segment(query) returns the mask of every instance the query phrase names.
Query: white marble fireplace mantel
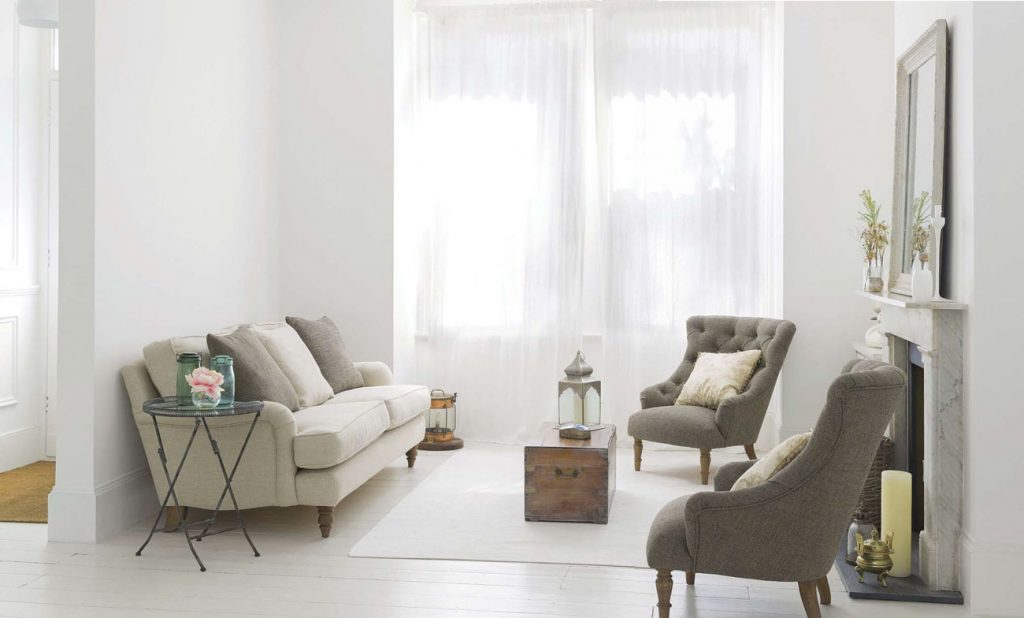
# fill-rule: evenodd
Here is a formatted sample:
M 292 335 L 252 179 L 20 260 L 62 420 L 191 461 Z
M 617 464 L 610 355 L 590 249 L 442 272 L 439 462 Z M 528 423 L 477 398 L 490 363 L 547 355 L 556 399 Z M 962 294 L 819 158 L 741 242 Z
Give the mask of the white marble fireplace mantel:
M 963 499 L 963 312 L 965 305 L 951 301 L 915 303 L 908 296 L 858 292 L 862 296 L 881 304 L 880 322 L 888 343 L 881 357 L 910 373 L 907 342 L 915 344 L 921 352 L 924 368 L 924 529 L 920 536 L 920 554 L 921 576 L 930 588 L 937 590 L 959 590 L 959 542 L 962 529 Z M 906 404 L 894 414 L 893 439 L 899 439 L 899 432 L 905 431 Z

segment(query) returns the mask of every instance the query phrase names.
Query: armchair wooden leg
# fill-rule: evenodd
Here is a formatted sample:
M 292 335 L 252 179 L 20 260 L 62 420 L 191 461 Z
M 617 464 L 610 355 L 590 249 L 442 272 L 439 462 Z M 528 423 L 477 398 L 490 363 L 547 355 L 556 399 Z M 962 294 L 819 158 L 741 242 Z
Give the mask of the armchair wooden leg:
M 659 618 L 669 618 L 671 605 L 670 601 L 673 584 L 671 570 L 661 569 L 657 569 L 656 585 L 658 600 L 658 612 Z
M 408 467 L 410 468 L 414 467 L 415 463 L 418 453 L 418 447 L 414 447 L 407 451 L 406 454 Z
M 831 605 L 831 592 L 827 577 L 821 577 L 817 582 L 817 586 L 820 604 L 825 605 Z
M 744 447 L 749 460 L 754 460 L 758 458 L 755 452 L 753 444 L 748 444 L 744 446 Z
M 686 581 L 687 585 L 691 585 L 691 586 L 695 584 L 695 571 L 686 571 Z
M 822 618 L 818 601 L 817 581 L 813 580 L 803 581 L 798 583 L 801 599 L 807 618 Z
M 642 440 L 638 439 L 634 439 L 634 465 L 635 471 L 641 471 L 641 462 L 642 458 L 643 444 Z
M 700 464 L 701 484 L 706 485 L 709 483 L 710 464 L 710 449 L 700 449 Z
M 334 506 L 317 506 L 318 514 L 318 522 L 322 537 L 326 538 L 330 537 L 333 520 Z

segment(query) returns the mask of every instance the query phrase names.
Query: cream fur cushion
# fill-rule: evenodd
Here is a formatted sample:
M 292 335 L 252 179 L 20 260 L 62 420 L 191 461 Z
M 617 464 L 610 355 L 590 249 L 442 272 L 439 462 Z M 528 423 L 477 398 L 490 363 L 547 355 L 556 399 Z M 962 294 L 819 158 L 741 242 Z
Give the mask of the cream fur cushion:
M 723 399 L 736 395 L 743 391 L 752 376 L 761 357 L 760 349 L 733 353 L 700 353 L 692 371 L 675 403 L 679 405 L 688 405 L 716 409 Z
M 302 409 L 317 405 L 331 398 L 334 393 L 332 388 L 322 374 L 310 351 L 294 329 L 289 325 L 282 323 L 259 324 L 254 328 L 261 342 L 292 384 L 299 398 L 299 408 Z
M 771 478 L 789 464 L 804 450 L 812 434 L 808 432 L 803 434 L 798 434 L 790 437 L 771 450 L 765 457 L 759 459 L 743 474 L 737 479 L 731 489 L 736 490 L 752 487 L 763 483 Z

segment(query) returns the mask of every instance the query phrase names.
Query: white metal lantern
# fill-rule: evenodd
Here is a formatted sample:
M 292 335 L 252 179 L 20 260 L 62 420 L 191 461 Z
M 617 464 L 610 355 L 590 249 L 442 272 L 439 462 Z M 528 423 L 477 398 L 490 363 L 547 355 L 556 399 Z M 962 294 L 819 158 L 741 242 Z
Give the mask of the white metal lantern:
M 570 423 L 590 426 L 597 425 L 601 423 L 601 380 L 590 377 L 593 372 L 593 368 L 587 364 L 581 352 L 578 351 L 574 360 L 565 370 L 566 377 L 559 381 L 558 388 L 558 395 L 559 425 Z

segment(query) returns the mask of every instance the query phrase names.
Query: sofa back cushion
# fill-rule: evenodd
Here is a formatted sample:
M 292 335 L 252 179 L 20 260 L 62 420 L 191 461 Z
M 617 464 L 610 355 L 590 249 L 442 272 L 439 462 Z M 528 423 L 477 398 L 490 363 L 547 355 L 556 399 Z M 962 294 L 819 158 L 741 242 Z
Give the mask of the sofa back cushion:
M 294 329 L 285 323 L 258 326 L 255 330 L 261 342 L 273 359 L 282 370 L 297 393 L 300 408 L 306 408 L 317 405 L 331 398 L 334 393 L 330 385 L 322 374 L 318 365 L 310 351 Z
M 362 375 L 356 368 L 347 351 L 337 326 L 329 317 L 325 316 L 317 320 L 312 320 L 295 317 L 287 317 L 286 321 L 296 331 L 310 351 L 324 377 L 330 385 L 334 393 L 365 386 Z
M 234 359 L 235 387 L 235 400 L 240 401 L 272 401 L 280 403 L 294 411 L 300 407 L 298 394 L 289 379 L 262 342 L 256 330 L 250 326 L 243 326 L 226 335 L 211 334 L 207 335 L 208 352 L 214 355 L 228 355 Z
M 166 339 L 153 342 L 144 347 L 143 354 L 147 370 L 153 383 L 162 397 L 172 396 L 176 394 L 177 366 L 177 355 L 185 352 L 202 354 L 204 366 L 208 366 L 210 357 L 205 336 L 187 336 Z

